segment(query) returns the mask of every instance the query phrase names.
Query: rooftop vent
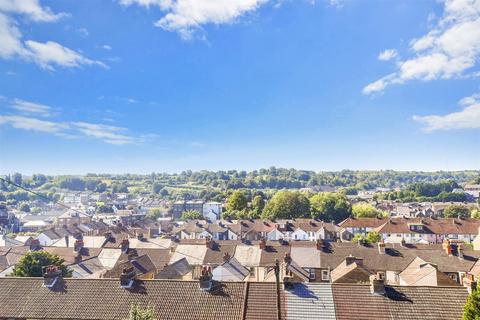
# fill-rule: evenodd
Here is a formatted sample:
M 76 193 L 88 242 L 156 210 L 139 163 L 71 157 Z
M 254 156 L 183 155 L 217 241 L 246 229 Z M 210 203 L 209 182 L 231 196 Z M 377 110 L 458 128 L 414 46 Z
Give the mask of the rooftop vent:
M 120 277 L 120 287 L 126 289 L 130 289 L 133 285 L 135 278 L 136 273 L 134 267 L 129 267 L 131 268 L 127 268 L 123 269 L 122 273 Z
M 44 281 L 42 286 L 47 288 L 51 288 L 54 287 L 58 280 L 62 275 L 62 271 L 57 268 L 59 267 L 51 265 L 50 266 L 44 267 L 43 268 L 43 273 Z

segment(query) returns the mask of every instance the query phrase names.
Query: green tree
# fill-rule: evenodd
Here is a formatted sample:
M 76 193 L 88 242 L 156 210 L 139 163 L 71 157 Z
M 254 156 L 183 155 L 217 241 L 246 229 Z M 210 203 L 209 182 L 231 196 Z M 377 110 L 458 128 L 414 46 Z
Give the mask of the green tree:
M 380 210 L 376 209 L 373 205 L 366 203 L 357 203 L 352 206 L 352 215 L 357 218 L 368 217 L 377 217 L 382 216 L 385 214 Z
M 372 231 L 368 233 L 365 239 L 367 242 L 368 243 L 376 243 L 380 241 L 381 240 L 381 236 L 378 232 L 374 231 Z
M 189 210 L 182 213 L 181 220 L 185 221 L 190 220 L 202 219 L 203 217 L 201 213 L 197 211 L 193 210 Z
M 319 193 L 310 198 L 310 201 L 312 209 L 312 217 L 318 219 L 326 221 L 334 220 L 338 222 L 343 220 L 350 216 L 352 208 L 345 195 L 340 193 Z
M 250 214 L 250 217 L 254 219 L 256 218 L 260 218 L 263 211 L 265 207 L 265 201 L 262 196 L 258 195 L 257 195 L 253 198 L 252 203 L 252 210 Z
M 150 209 L 147 215 L 147 219 L 148 218 L 155 220 L 162 216 L 162 211 L 158 208 Z
M 129 316 L 127 320 L 154 320 L 155 318 L 154 311 L 153 307 L 149 306 L 145 308 L 141 308 L 138 304 L 132 304 L 131 308 L 129 312 Z
M 228 211 L 241 211 L 247 208 L 248 202 L 247 198 L 244 191 L 240 190 L 235 190 L 228 198 L 226 205 L 227 212 Z
M 43 277 L 43 272 L 42 268 L 46 267 L 51 265 L 56 266 L 61 270 L 64 276 L 70 276 L 71 273 L 64 264 L 64 260 L 59 258 L 59 256 L 45 251 L 32 251 L 25 254 L 19 261 L 15 266 L 12 272 L 12 276 L 23 277 Z
M 26 213 L 30 212 L 30 205 L 29 207 L 28 203 L 23 203 L 19 206 L 19 210 L 23 212 L 27 212 Z
M 480 209 L 476 209 L 472 210 L 471 214 L 471 218 L 480 219 Z
M 473 291 L 472 292 L 468 297 L 466 303 L 464 307 L 463 320 L 480 320 L 480 292 L 478 289 Z
M 308 199 L 301 193 L 297 191 L 286 191 L 278 191 L 266 205 L 262 214 L 262 217 L 266 219 L 290 219 L 295 218 L 306 217 L 310 215 L 310 204 Z
M 444 217 L 449 218 L 468 217 L 470 216 L 470 210 L 467 206 L 455 204 L 446 207 L 444 211 Z

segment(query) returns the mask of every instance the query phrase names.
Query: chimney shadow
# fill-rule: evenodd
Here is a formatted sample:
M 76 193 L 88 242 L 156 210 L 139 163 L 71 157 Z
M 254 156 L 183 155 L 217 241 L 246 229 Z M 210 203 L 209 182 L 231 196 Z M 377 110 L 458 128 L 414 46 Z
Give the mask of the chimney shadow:
M 410 299 L 403 293 L 396 290 L 392 287 L 385 287 L 385 295 L 388 299 L 401 302 L 413 303 L 414 302 Z
M 224 287 L 225 289 L 225 284 L 212 280 L 212 287 L 208 292 L 208 294 L 215 296 L 229 297 L 230 296 L 229 294 L 225 292 Z
M 401 252 L 394 248 L 386 248 L 385 251 L 386 254 L 394 257 L 403 257 L 403 254 Z
M 128 291 L 132 293 L 143 294 L 147 294 L 147 290 L 145 286 L 144 281 L 140 280 L 134 280 L 134 283 L 131 288 L 125 289 Z
M 291 293 L 300 298 L 309 299 L 313 299 L 318 300 L 318 298 L 314 293 L 313 291 L 308 288 L 305 284 L 301 283 L 296 283 L 288 289 L 285 290 L 287 290 Z

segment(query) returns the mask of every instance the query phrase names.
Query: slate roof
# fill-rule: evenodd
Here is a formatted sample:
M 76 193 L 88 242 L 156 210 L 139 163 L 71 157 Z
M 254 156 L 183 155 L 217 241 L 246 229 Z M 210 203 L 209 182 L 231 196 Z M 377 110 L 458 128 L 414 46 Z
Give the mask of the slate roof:
M 277 320 L 276 293 L 275 283 L 261 282 L 247 282 L 247 300 L 245 304 L 245 308 L 244 313 L 246 320 Z
M 121 261 L 112 269 L 106 272 L 104 278 L 119 278 L 122 273 L 123 269 L 127 269 L 133 267 L 136 273 L 136 275 L 140 275 L 152 272 L 156 273 L 156 269 L 154 264 L 147 254 L 141 256 L 133 258 L 127 261 Z
M 381 320 L 403 320 L 419 319 L 426 320 L 457 320 L 462 318 L 463 308 L 468 295 L 466 288 L 462 287 L 417 287 L 395 286 L 386 286 L 386 296 L 371 294 L 369 285 L 334 284 L 332 286 L 337 320 L 368 320 L 372 319 Z
M 437 265 L 439 270 L 443 272 L 466 272 L 470 270 L 478 258 L 479 253 L 469 249 L 464 250 L 464 259 L 454 256 L 450 256 L 439 246 L 432 245 L 420 246 L 419 245 L 402 247 L 400 245 L 386 244 L 386 253 L 380 255 L 376 246 L 366 246 L 350 243 L 328 243 L 324 250 L 320 251 L 320 260 L 322 268 L 326 268 L 330 267 L 332 269 L 338 266 L 347 256 L 352 255 L 356 257 L 363 258 L 364 266 L 367 270 L 374 271 L 380 270 L 401 271 L 405 269 L 417 256 L 424 260 Z
M 335 320 L 335 310 L 333 300 L 332 288 L 330 284 L 293 284 L 292 288 L 284 291 L 286 303 L 285 308 L 287 320 L 306 320 L 310 319 L 321 320 Z
M 164 267 L 159 273 L 157 276 L 158 279 L 179 279 L 193 270 L 192 266 L 190 265 L 186 259 L 187 258 L 182 258 L 169 265 Z
M 200 290 L 199 282 L 191 281 L 159 280 L 142 281 L 136 280 L 134 287 L 128 290 L 120 288 L 119 279 L 65 279 L 60 281 L 51 289 L 42 287 L 43 279 L 39 278 L 0 278 L 0 318 L 70 319 L 107 320 L 127 319 L 132 303 L 138 303 L 142 308 L 149 304 L 154 308 L 156 319 L 185 320 L 197 320 L 240 319 L 243 303 L 244 284 L 235 282 L 227 283 L 214 283 L 211 291 L 207 293 Z

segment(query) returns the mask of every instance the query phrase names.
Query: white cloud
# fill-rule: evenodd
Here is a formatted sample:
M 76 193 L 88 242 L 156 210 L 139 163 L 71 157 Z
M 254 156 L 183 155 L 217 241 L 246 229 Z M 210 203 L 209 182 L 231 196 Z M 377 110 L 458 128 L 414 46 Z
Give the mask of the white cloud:
M 394 49 L 387 49 L 379 54 L 378 59 L 383 61 L 387 61 L 392 59 L 396 57 L 397 55 L 397 51 Z
M 84 28 L 78 28 L 77 31 L 82 37 L 87 37 L 89 36 L 89 32 L 88 29 Z
M 378 80 L 366 86 L 363 91 L 367 94 L 384 90 L 388 85 L 414 80 L 429 81 L 439 79 L 447 79 L 464 76 L 466 71 L 475 66 L 480 56 L 480 0 L 446 0 L 443 17 L 437 23 L 426 35 L 411 41 L 410 48 L 416 55 L 411 58 L 397 63 L 397 70 L 393 76 L 379 84 Z
M 127 129 L 109 125 L 97 124 L 82 122 L 73 122 L 72 125 L 74 126 L 82 133 L 86 136 L 92 137 L 100 139 L 105 142 L 111 144 L 120 145 L 131 144 L 139 142 L 137 138 L 120 133 Z
M 83 65 L 92 65 L 94 64 L 106 67 L 105 63 L 88 59 L 77 52 L 72 50 L 52 41 L 48 41 L 45 43 L 37 42 L 29 39 L 25 44 L 29 51 L 29 55 L 37 64 L 46 69 L 53 70 L 53 65 L 57 65 L 63 67 L 79 67 Z
M 157 21 L 154 25 L 165 30 L 178 32 L 184 39 L 190 39 L 195 31 L 200 29 L 203 24 L 225 24 L 234 22 L 239 17 L 249 12 L 255 11 L 262 5 L 271 0 L 119 0 L 120 4 L 127 6 L 135 4 L 145 7 L 156 6 L 167 14 Z
M 22 34 L 19 29 L 18 24 L 14 19 L 6 14 L 22 14 L 37 22 L 53 22 L 66 14 L 53 14 L 48 7 L 41 7 L 37 0 L 0 0 L 0 58 L 7 59 L 19 58 L 25 61 L 33 62 L 46 69 L 50 70 L 54 70 L 54 66 L 59 66 L 68 68 L 77 67 L 84 65 L 99 65 L 106 68 L 106 65 L 102 62 L 89 59 L 74 50 L 67 48 L 56 42 L 52 41 L 48 41 L 44 43 L 32 40 L 22 41 Z
M 464 110 L 444 115 L 413 116 L 413 119 L 418 122 L 423 123 L 425 131 L 430 132 L 441 130 L 466 129 L 480 129 L 480 95 L 475 95 L 461 99 L 459 104 Z
M 28 114 L 38 114 L 42 116 L 50 116 L 52 108 L 49 106 L 31 102 L 19 99 L 14 99 L 11 105 L 12 108 L 18 111 Z
M 0 12 L 0 58 L 6 59 L 11 58 L 15 56 L 25 56 L 25 48 L 20 40 L 21 34 L 15 22 L 10 19 L 5 15 Z
M 67 15 L 66 13 L 62 13 L 54 14 L 50 8 L 41 6 L 38 0 L 0 0 L 0 11 L 8 13 L 21 14 L 26 16 L 33 21 L 40 22 L 53 22 Z
M 113 48 L 111 46 L 107 45 L 103 45 L 102 48 L 106 50 L 110 50 Z
M 16 115 L 0 115 L 0 125 L 5 124 L 10 124 L 13 128 L 35 131 L 50 133 L 54 133 L 55 134 L 60 133 L 64 130 L 68 129 L 68 125 L 61 123 L 50 121 L 42 120 L 34 118 Z
M 11 107 L 22 114 L 12 114 L 0 115 L 0 126 L 4 125 L 8 125 L 14 128 L 52 134 L 59 137 L 70 139 L 90 138 L 97 139 L 108 144 L 117 145 L 139 144 L 149 142 L 159 137 L 154 134 L 131 135 L 126 128 L 97 123 L 81 122 L 73 122 L 49 120 L 44 120 L 28 115 L 32 114 L 41 116 L 50 115 L 51 107 L 14 98 Z M 2 102 L 8 101 L 7 97 L 1 97 Z

